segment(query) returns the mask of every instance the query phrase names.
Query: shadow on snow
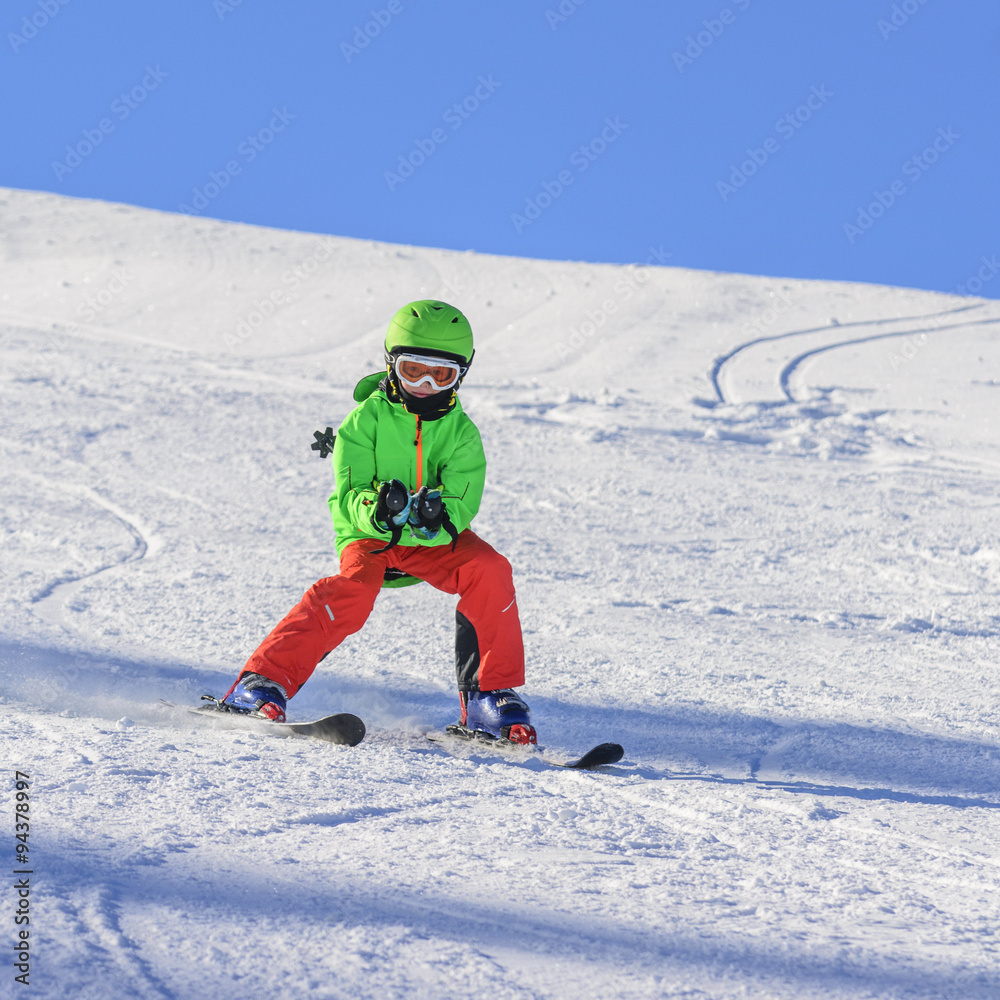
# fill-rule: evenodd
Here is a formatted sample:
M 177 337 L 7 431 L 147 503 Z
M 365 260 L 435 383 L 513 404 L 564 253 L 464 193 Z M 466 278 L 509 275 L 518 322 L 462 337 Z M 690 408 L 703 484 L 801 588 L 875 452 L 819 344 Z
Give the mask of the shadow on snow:
M 612 768 L 611 772 L 675 780 L 754 785 L 799 793 L 958 807 L 1000 808 L 1000 747 L 981 741 L 848 723 L 775 720 L 751 714 L 665 703 L 661 709 L 570 705 L 553 698 L 529 697 L 542 742 L 558 753 L 577 754 L 596 742 L 615 741 L 625 745 L 627 767 Z M 161 727 L 165 721 L 160 699 L 195 707 L 202 693 L 222 694 L 234 678 L 231 670 L 73 652 L 0 641 L 0 673 L 7 699 L 56 713 L 66 711 L 112 721 L 127 714 L 137 721 Z M 334 666 L 319 669 L 291 706 L 293 719 L 347 711 L 361 715 L 375 740 L 381 730 L 419 736 L 423 727 L 442 727 L 457 718 L 457 700 L 443 676 L 438 684 L 412 677 L 381 679 L 342 675 Z

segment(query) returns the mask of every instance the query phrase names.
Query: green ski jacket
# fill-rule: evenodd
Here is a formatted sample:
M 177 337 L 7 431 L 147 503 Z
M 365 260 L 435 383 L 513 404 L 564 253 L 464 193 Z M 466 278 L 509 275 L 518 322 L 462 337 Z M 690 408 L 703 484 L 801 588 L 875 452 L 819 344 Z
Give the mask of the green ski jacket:
M 421 419 L 387 397 L 378 385 L 381 373 L 363 378 L 353 393 L 359 404 L 348 414 L 338 429 L 332 457 L 336 486 L 328 501 L 335 528 L 338 557 L 348 543 L 368 537 L 388 541 L 391 533 L 375 525 L 373 520 L 379 484 L 396 478 L 414 492 L 424 486 L 440 490 L 448 516 L 459 533 L 468 528 L 480 506 L 485 483 L 486 460 L 478 428 L 466 414 L 456 396 L 453 408 L 436 420 Z M 443 529 L 433 540 L 418 539 L 405 527 L 398 545 L 451 545 L 451 538 Z

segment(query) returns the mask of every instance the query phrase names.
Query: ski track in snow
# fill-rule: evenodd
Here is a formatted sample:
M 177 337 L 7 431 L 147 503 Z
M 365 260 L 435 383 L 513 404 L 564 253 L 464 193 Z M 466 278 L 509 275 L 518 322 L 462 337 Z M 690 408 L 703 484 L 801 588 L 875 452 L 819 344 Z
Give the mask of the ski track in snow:
M 134 539 L 134 548 L 120 557 L 87 573 L 76 575 L 70 574 L 52 581 L 47 584 L 31 598 L 34 612 L 50 623 L 66 625 L 63 608 L 83 585 L 93 581 L 98 576 L 144 558 L 150 550 L 151 544 L 138 520 L 88 487 L 76 485 L 70 485 L 64 488 L 78 495 L 111 514 Z
M 711 414 L 706 418 L 715 425 L 707 432 L 714 438 L 758 446 L 807 450 L 823 458 L 863 455 L 887 445 L 920 446 L 920 440 L 909 430 L 899 434 L 900 416 L 887 407 L 860 408 L 858 402 L 875 391 L 840 381 L 807 384 L 804 371 L 820 357 L 854 350 L 860 364 L 871 364 L 871 346 L 898 341 L 909 354 L 893 356 L 897 366 L 909 360 L 935 337 L 940 344 L 952 331 L 969 330 L 983 334 L 1000 321 L 1000 317 L 982 314 L 988 303 L 977 303 L 930 313 L 839 322 L 756 337 L 736 345 L 715 358 L 708 375 L 715 399 L 694 401 Z M 889 326 L 902 328 L 855 337 L 844 337 L 845 328 Z M 980 452 L 966 455 L 967 462 L 997 466 L 997 461 Z M 863 383 L 871 378 L 871 369 L 862 367 L 852 381 L 860 374 Z M 989 382 L 970 378 L 969 385 L 993 385 Z
M 964 323 L 945 324 L 931 327 L 920 327 L 863 337 L 815 347 L 800 354 L 790 360 L 781 370 L 778 381 L 781 388 L 789 402 L 799 402 L 791 387 L 792 378 L 800 367 L 816 356 L 834 350 L 865 344 L 869 344 L 888 339 L 903 337 L 923 336 L 929 333 L 938 333 L 967 326 L 979 326 L 1000 323 L 1000 317 L 990 319 L 974 319 Z
M 460 992 L 514 998 L 988 999 L 1000 995 L 998 641 L 1000 634 L 995 388 L 1000 378 L 995 306 L 921 292 L 808 282 L 786 285 L 788 331 L 734 342 L 729 330 L 773 301 L 773 279 L 494 258 L 335 240 L 324 277 L 306 280 L 266 327 L 228 347 L 222 337 L 322 239 L 21 192 L 0 192 L 0 250 L 12 280 L 0 306 L 5 464 L 0 667 L 10 766 L 32 774 L 33 996 L 53 998 L 436 997 Z M 624 743 L 626 759 L 598 774 L 558 771 L 472 747 L 450 753 L 424 736 L 455 718 L 450 660 L 454 600 L 423 587 L 382 595 L 365 630 L 332 654 L 290 706 L 298 719 L 343 709 L 365 717 L 370 735 L 353 750 L 202 723 L 181 707 L 224 689 L 253 645 L 314 579 L 333 571 L 328 469 L 308 449 L 312 429 L 341 419 L 357 377 L 379 366 L 381 328 L 401 301 L 432 293 L 456 299 L 476 317 L 479 355 L 462 397 L 484 435 L 491 469 L 477 529 L 513 561 L 530 665 L 526 694 L 552 757 L 570 757 L 607 738 Z M 73 322 L 80 287 L 100 288 L 113 267 L 129 268 L 130 286 L 85 328 Z M 344 307 L 342 330 L 325 320 L 330 300 Z M 593 319 L 610 295 L 616 303 L 613 324 Z
M 920 320 L 932 320 L 982 307 L 974 305 L 958 307 L 940 312 L 907 317 L 888 317 L 843 323 L 833 322 L 824 326 L 785 332 L 756 338 L 740 344 L 715 359 L 709 375 L 717 401 L 721 403 L 747 402 L 738 386 L 739 368 L 747 365 L 755 376 L 762 362 L 751 356 L 751 352 L 759 354 L 762 347 L 767 354 L 773 350 L 773 345 L 796 338 L 811 337 L 820 342 L 818 346 L 802 352 L 795 345 L 783 352 L 789 359 L 783 363 L 775 383 L 789 402 L 798 402 L 790 388 L 790 377 L 806 359 L 817 353 L 884 338 L 903 337 L 954 328 L 965 324 L 932 325 L 855 339 L 842 339 L 841 332 L 848 328 L 889 325 L 901 325 Z M 774 368 L 775 360 L 767 357 L 763 364 L 769 368 Z M 982 321 L 973 319 L 973 323 Z

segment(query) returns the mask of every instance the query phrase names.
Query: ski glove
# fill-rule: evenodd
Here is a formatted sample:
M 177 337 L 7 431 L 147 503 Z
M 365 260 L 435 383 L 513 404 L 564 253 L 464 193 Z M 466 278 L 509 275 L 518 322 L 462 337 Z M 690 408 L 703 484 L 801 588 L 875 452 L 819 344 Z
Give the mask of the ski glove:
M 391 534 L 390 541 L 380 549 L 373 550 L 372 554 L 381 554 L 395 547 L 402 536 L 403 528 L 407 522 L 413 497 L 409 493 L 405 485 L 397 479 L 380 483 L 373 521 L 376 526 L 382 530 L 389 530 Z
M 440 490 L 429 490 L 425 485 L 412 499 L 409 517 L 411 533 L 422 540 L 429 541 L 435 539 L 442 527 L 452 540 L 453 552 L 458 538 L 458 533 L 448 514 L 441 497 Z
M 424 485 L 413 498 L 409 511 L 409 522 L 412 534 L 423 540 L 431 540 L 437 536 L 446 517 L 444 506 L 439 490 L 430 490 Z
M 388 551 L 399 543 L 404 526 L 408 524 L 413 535 L 423 541 L 432 541 L 443 527 L 451 538 L 453 551 L 459 535 L 447 514 L 439 490 L 430 490 L 425 486 L 411 496 L 403 483 L 397 479 L 380 484 L 373 520 L 377 527 L 391 532 L 390 542 L 382 548 L 372 551 L 373 555 Z
M 377 525 L 385 530 L 390 530 L 401 527 L 406 524 L 409 517 L 412 498 L 404 484 L 397 479 L 381 483 L 379 488 L 374 519 Z

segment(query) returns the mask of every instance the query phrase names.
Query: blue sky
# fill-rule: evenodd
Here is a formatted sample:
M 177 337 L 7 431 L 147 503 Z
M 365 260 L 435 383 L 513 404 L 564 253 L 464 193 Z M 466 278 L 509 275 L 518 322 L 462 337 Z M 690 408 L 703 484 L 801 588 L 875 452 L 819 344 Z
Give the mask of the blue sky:
M 713 270 L 875 282 L 1000 297 L 1000 136 L 996 96 L 1000 88 L 1000 5 L 993 0 L 691 0 L 681 3 L 647 0 L 344 0 L 340 2 L 257 0 L 9 0 L 0 16 L 4 130 L 0 183 L 290 229 L 519 256 L 610 262 L 648 261 Z

